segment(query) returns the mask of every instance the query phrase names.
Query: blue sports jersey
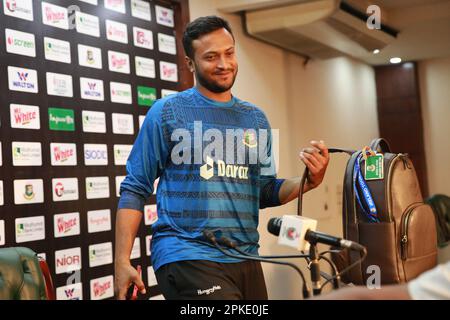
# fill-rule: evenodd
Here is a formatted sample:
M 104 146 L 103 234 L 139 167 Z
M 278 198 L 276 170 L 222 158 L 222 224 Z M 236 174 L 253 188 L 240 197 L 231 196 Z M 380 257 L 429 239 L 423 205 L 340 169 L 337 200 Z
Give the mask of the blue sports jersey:
M 258 214 L 260 208 L 280 205 L 278 193 L 283 180 L 277 179 L 273 158 L 269 123 L 264 113 L 254 105 L 234 97 L 228 102 L 218 102 L 205 97 L 195 87 L 156 101 L 147 114 L 126 164 L 127 175 L 120 188 L 121 195 L 118 207 L 143 211 L 144 204 L 153 192 L 154 179 L 160 177 L 156 194 L 158 219 L 152 226 L 151 258 L 154 270 L 167 263 L 184 260 L 207 260 L 219 262 L 236 262 L 240 260 L 228 257 L 216 249 L 204 244 L 203 230 L 208 229 L 237 242 L 242 250 L 252 254 L 258 254 Z M 217 143 L 221 137 L 228 139 L 220 149 Z M 263 140 L 263 132 L 270 133 Z M 253 161 L 256 152 L 259 161 Z M 231 140 L 230 132 L 236 135 Z

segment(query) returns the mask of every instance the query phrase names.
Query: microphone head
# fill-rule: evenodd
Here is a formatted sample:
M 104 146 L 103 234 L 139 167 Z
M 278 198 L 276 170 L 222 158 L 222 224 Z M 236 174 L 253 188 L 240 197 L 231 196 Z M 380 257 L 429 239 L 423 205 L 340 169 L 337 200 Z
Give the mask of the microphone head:
M 271 218 L 268 223 L 267 228 L 268 232 L 276 236 L 279 236 L 282 222 L 282 218 Z

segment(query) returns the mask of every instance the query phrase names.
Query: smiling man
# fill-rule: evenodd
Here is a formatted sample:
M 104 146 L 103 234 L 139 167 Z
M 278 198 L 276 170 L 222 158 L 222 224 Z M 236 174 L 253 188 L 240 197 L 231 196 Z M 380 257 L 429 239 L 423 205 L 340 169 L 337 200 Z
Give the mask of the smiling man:
M 257 229 L 259 209 L 282 205 L 297 197 L 301 178 L 277 179 L 273 158 L 276 150 L 272 150 L 272 137 L 269 123 L 265 115 L 259 108 L 232 95 L 231 90 L 238 72 L 238 66 L 235 50 L 235 40 L 228 22 L 219 17 L 210 16 L 199 18 L 189 24 L 183 36 L 183 44 L 189 69 L 195 74 L 196 86 L 187 90 L 157 101 L 148 112 L 127 162 L 127 175 L 122 184 L 116 222 L 115 286 L 117 298 L 124 299 L 128 288 L 133 282 L 145 293 L 145 287 L 137 271 L 131 266 L 129 258 L 135 236 L 141 221 L 144 204 L 153 191 L 153 182 L 158 176 L 157 201 L 158 219 L 152 227 L 152 264 L 161 290 L 166 299 L 267 299 L 267 292 L 260 262 L 240 260 L 228 257 L 210 245 L 203 236 L 203 231 L 209 230 L 219 237 L 224 236 L 236 242 L 240 249 L 250 254 L 258 254 L 259 236 Z M 310 171 L 304 192 L 316 187 L 322 182 L 329 160 L 328 151 L 323 141 L 313 141 L 311 146 L 302 150 L 300 157 Z

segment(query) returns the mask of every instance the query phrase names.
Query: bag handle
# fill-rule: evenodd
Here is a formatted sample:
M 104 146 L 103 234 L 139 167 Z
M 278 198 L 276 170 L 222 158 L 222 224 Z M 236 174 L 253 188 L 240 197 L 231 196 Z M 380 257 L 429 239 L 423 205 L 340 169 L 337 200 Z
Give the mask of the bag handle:
M 306 179 L 308 175 L 309 171 L 307 167 L 305 167 L 300 183 L 300 187 L 298 196 L 297 215 L 302 216 L 303 192 L 304 186 L 306 182 Z M 328 151 L 330 153 L 346 153 L 350 155 L 350 156 L 357 151 L 353 150 L 337 148 L 329 148 Z
M 382 153 L 390 153 L 391 151 L 389 144 L 386 139 L 382 138 L 375 138 L 377 139 L 373 139 L 370 144 L 370 148 L 374 151 L 378 151 Z

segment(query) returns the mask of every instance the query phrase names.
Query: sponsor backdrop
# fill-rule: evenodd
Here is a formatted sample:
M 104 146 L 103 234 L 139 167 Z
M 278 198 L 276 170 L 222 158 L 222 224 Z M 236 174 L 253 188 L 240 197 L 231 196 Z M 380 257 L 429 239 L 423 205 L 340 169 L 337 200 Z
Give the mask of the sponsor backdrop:
M 0 246 L 27 246 L 46 258 L 53 274 L 58 299 L 105 299 L 113 297 L 114 224 L 120 184 L 126 173 L 125 164 L 146 113 L 156 99 L 180 90 L 177 46 L 175 42 L 174 8 L 166 2 L 131 0 L 46 0 L 0 0 Z M 143 267 L 143 279 L 149 287 L 147 297 L 160 296 L 150 261 L 150 226 L 157 218 L 154 194 L 145 208 L 145 216 L 131 255 L 132 263 Z

